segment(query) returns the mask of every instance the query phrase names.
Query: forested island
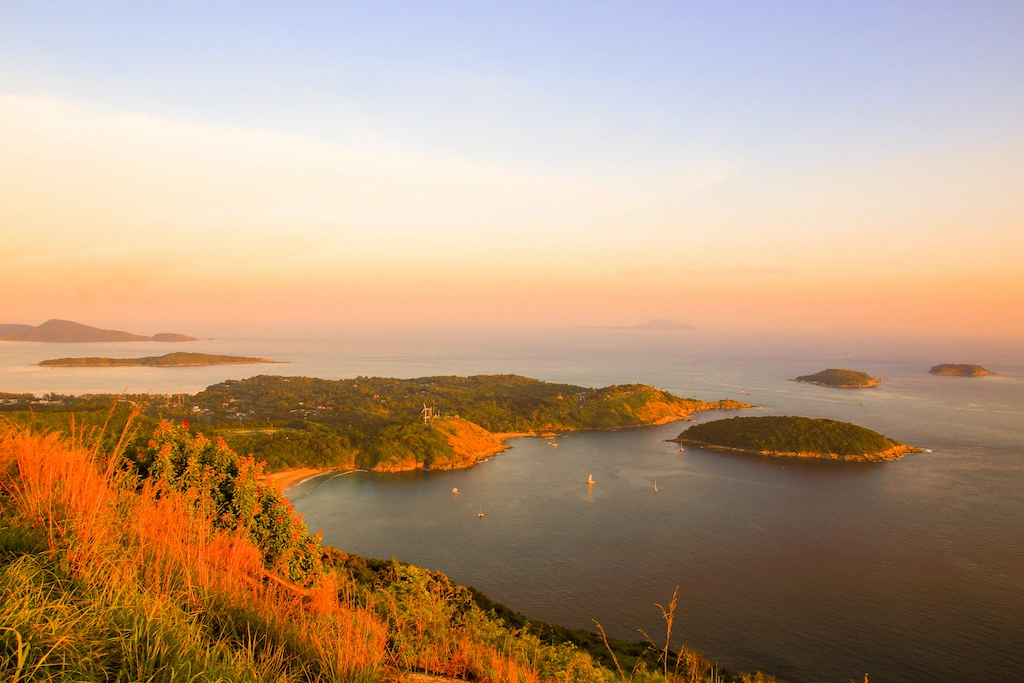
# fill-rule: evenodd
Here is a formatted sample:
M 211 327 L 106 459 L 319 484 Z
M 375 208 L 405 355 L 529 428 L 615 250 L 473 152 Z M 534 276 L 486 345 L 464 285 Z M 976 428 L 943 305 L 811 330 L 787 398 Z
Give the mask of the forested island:
M 273 363 L 282 362 L 262 358 L 182 352 L 177 352 L 158 356 L 131 358 L 77 357 L 61 358 L 41 361 L 38 365 L 46 367 L 111 367 L 134 366 L 159 367 L 179 367 L 242 364 Z
M 891 439 L 871 430 L 841 421 L 793 416 L 765 416 L 761 417 L 740 417 L 709 422 L 692 426 L 680 434 L 675 440 L 680 443 L 715 449 L 753 453 L 764 455 L 856 461 L 881 461 L 898 459 L 907 453 L 921 450 Z
M 266 462 L 269 469 L 304 468 L 370 469 L 389 472 L 417 469 L 446 469 L 466 467 L 504 448 L 502 438 L 514 434 L 611 429 L 660 424 L 689 417 L 698 411 L 743 409 L 751 406 L 729 399 L 710 402 L 676 396 L 643 384 L 615 385 L 597 389 L 537 380 L 514 375 L 448 376 L 401 379 L 362 377 L 340 380 L 262 375 L 244 380 L 227 380 L 194 395 L 144 395 L 123 397 L 128 402 L 117 409 L 122 418 L 130 412 L 132 403 L 140 410 L 136 422 L 152 430 L 161 420 L 186 421 L 209 438 L 223 438 L 231 448 Z M 73 410 L 78 424 L 102 424 L 118 397 L 104 395 L 79 397 L 51 395 L 41 398 L 26 395 L 0 394 L 0 407 L 11 419 L 65 425 Z
M 793 381 L 809 383 L 821 386 L 837 388 L 875 388 L 883 379 L 875 378 L 863 372 L 843 369 L 827 369 L 811 375 L 799 376 Z
M 140 335 L 122 331 L 102 329 L 67 320 L 51 319 L 38 326 L 5 323 L 0 325 L 0 341 L 67 342 L 107 342 L 140 341 L 177 342 L 198 341 L 195 337 L 177 333 L 160 333 L 150 336 Z
M 979 365 L 967 364 L 941 364 L 932 367 L 928 372 L 931 374 L 946 376 L 957 376 L 972 377 L 983 376 L 995 374 Z

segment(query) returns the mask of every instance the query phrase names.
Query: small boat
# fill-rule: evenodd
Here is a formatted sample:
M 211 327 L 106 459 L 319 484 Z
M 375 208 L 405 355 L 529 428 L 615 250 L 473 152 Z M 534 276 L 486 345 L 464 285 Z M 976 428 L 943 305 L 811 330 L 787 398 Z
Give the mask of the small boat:
M 923 449 L 923 452 L 928 453 L 933 453 L 933 450 L 931 449 L 925 448 L 927 449 Z
M 864 407 L 865 405 L 865 403 L 861 402 L 860 401 L 859 406 Z
M 483 518 L 484 516 L 483 512 L 482 511 L 482 506 L 481 506 L 478 512 L 478 518 Z
M 459 492 L 457 488 L 455 487 L 453 487 L 452 492 L 453 495 L 458 495 Z
M 743 390 L 741 390 L 741 394 L 746 395 L 751 395 L 751 393 L 747 391 Z
M 558 447 L 558 444 L 554 442 L 549 442 L 549 445 L 553 447 Z
M 679 451 L 679 452 L 683 452 L 684 451 L 684 447 L 681 445 L 680 444 Z
M 654 492 L 657 493 L 658 493 L 658 488 L 656 479 L 655 478 L 654 487 Z
M 591 486 L 595 484 L 594 480 L 592 476 L 592 474 L 591 473 L 588 477 L 588 481 L 587 482 L 588 486 Z

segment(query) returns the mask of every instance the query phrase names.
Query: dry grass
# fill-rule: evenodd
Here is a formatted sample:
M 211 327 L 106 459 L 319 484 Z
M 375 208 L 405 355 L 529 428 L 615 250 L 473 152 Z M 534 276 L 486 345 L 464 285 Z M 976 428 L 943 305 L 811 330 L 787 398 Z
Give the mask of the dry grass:
M 514 636 L 482 617 L 454 619 L 445 596 L 369 594 L 357 588 L 345 572 L 327 572 L 313 589 L 302 589 L 265 571 L 260 552 L 239 534 L 216 530 L 192 492 L 178 492 L 133 479 L 118 464 L 119 452 L 102 455 L 81 436 L 65 438 L 8 426 L 0 428 L 0 680 L 126 680 L 379 681 L 410 668 L 495 682 L 530 683 L 542 680 L 538 667 Z

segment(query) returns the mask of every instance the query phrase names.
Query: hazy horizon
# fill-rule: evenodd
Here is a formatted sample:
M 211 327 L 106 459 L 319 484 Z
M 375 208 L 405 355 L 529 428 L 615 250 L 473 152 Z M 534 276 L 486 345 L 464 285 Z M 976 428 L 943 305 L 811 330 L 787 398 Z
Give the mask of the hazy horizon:
M 1023 8 L 1013 3 L 878 3 L 713 6 L 549 4 L 305 6 L 179 4 L 165 8 L 99 3 L 86 7 L 6 6 L 0 9 L 0 284 L 6 296 L 0 322 L 36 324 L 53 317 L 122 329 L 224 334 L 229 330 L 326 329 L 357 325 L 630 325 L 654 318 L 678 319 L 703 329 L 834 330 L 1003 337 L 1024 335 L 1024 169 Z

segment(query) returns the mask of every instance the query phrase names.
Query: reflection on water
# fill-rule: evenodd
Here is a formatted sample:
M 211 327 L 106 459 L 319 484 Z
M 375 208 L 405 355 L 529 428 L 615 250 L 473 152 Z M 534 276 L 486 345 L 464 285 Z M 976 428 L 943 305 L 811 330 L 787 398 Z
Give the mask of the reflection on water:
M 509 372 L 591 386 L 640 381 L 702 399 L 742 398 L 759 406 L 755 414 L 793 414 L 848 420 L 933 451 L 878 465 L 798 461 L 702 451 L 667 443 L 685 424 L 607 433 L 569 434 L 553 449 L 540 439 L 514 439 L 514 449 L 466 471 L 383 475 L 359 473 L 308 482 L 296 490 L 297 506 L 313 528 L 323 528 L 327 542 L 360 554 L 399 558 L 440 570 L 533 617 L 588 629 L 596 618 L 617 638 L 638 639 L 636 628 L 657 629 L 656 608 L 680 584 L 679 636 L 728 667 L 769 670 L 794 681 L 857 681 L 868 671 L 876 681 L 1019 680 L 1024 663 L 1024 525 L 1024 356 L 1020 345 L 859 339 L 803 340 L 704 335 L 641 335 L 619 332 L 565 331 L 545 334 L 441 334 L 401 338 L 369 334 L 337 340 L 216 340 L 190 350 L 278 358 L 292 365 L 185 368 L 41 369 L 29 365 L 45 358 L 72 355 L 142 355 L 137 345 L 0 345 L 0 391 L 177 391 L 267 372 L 327 377 L 428 375 Z M 886 378 L 877 390 L 843 391 L 790 382 L 791 377 L 840 366 Z M 976 379 L 931 376 L 926 369 L 939 362 L 977 362 L 1000 374 Z

